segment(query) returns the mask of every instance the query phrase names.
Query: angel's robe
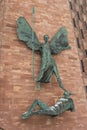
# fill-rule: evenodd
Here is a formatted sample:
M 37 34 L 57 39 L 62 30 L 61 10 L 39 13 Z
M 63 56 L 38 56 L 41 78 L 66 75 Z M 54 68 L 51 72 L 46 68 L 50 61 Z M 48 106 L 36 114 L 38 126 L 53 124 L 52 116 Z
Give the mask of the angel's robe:
M 39 75 L 37 79 L 37 82 L 42 82 L 46 83 L 50 82 L 54 69 L 54 68 L 56 65 L 56 64 L 53 58 L 52 57 L 51 50 L 50 49 L 50 45 L 49 47 L 48 43 L 47 43 L 43 44 L 43 45 L 41 49 L 42 58 L 41 67 Z

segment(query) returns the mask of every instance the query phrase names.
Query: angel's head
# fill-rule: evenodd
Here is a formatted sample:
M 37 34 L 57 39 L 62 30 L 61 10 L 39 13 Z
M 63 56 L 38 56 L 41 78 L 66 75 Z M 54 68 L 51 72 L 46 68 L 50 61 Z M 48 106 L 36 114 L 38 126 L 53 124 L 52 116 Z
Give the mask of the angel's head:
M 49 36 L 48 35 L 44 35 L 44 39 L 45 43 L 47 43 L 49 38 Z

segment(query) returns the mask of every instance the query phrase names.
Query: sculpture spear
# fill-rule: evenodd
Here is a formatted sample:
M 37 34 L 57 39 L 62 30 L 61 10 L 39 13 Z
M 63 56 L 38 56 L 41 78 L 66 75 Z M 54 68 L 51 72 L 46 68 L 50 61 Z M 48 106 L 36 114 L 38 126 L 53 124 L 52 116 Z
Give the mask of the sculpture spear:
M 35 10 L 33 6 L 32 9 L 32 78 L 34 81 L 34 43 L 33 45 L 34 41 L 34 16 Z

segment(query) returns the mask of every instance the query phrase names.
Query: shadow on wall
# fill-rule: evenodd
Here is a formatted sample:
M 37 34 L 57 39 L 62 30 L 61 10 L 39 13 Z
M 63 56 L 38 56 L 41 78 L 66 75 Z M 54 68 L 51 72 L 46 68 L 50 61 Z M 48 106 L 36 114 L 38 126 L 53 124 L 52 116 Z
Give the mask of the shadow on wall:
M 0 127 L 0 130 L 4 130 L 4 129 Z

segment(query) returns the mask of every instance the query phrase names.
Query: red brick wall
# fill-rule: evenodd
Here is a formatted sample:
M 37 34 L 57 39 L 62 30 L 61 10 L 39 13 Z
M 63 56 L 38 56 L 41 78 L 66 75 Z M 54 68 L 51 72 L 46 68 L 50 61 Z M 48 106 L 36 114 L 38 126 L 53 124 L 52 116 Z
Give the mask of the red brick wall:
M 87 110 L 86 99 L 83 80 L 82 77 L 82 72 L 78 54 L 76 41 L 74 35 L 74 33 L 68 0 L 49 0 L 51 1 L 43 0 L 25 0 L 27 1 L 21 0 L 2 0 L 0 6 L 0 10 L 1 10 L 0 14 L 2 19 L 1 23 L 3 25 L 1 30 L 2 36 L 0 37 L 1 43 L 0 50 L 1 60 L 0 89 L 0 126 L 7 130 L 54 130 L 52 129 L 59 130 L 57 129 L 66 130 L 86 130 L 87 124 L 86 122 L 87 118 L 87 114 L 86 116 Z M 57 64 L 62 81 L 66 88 L 76 94 L 72 97 L 75 103 L 76 108 L 76 112 L 72 113 L 70 112 L 66 112 L 57 117 L 53 118 L 45 116 L 33 116 L 25 121 L 20 119 L 20 115 L 25 112 L 28 106 L 30 106 L 35 99 L 40 99 L 44 101 L 49 105 L 53 105 L 59 96 L 63 95 L 63 91 L 59 87 L 54 76 L 53 77 L 51 83 L 47 84 L 42 84 L 42 88 L 41 91 L 37 91 L 36 86 L 36 79 L 38 75 L 41 61 L 41 57 L 37 54 L 35 54 L 35 81 L 32 80 L 32 54 L 31 50 L 26 47 L 23 43 L 18 40 L 16 31 L 17 29 L 16 21 L 18 17 L 22 16 L 26 17 L 27 21 L 31 24 L 31 16 L 32 18 L 31 11 L 32 5 L 34 5 L 36 10 L 35 15 L 35 31 L 37 35 L 41 42 L 43 42 L 43 35 L 48 34 L 52 38 L 57 31 L 61 26 L 66 26 L 68 32 L 69 42 L 72 48 L 71 50 L 67 50 L 58 55 L 54 56 L 54 58 Z
M 77 44 L 79 55 L 80 60 L 82 65 L 82 70 L 84 71 L 82 71 L 84 83 L 84 87 L 87 88 L 87 2 L 86 0 L 82 1 L 83 0 L 79 0 L 73 1 L 75 0 L 70 0 L 69 3 L 70 3 L 71 11 L 73 22 L 74 27 L 75 31 L 75 35 L 77 40 Z

